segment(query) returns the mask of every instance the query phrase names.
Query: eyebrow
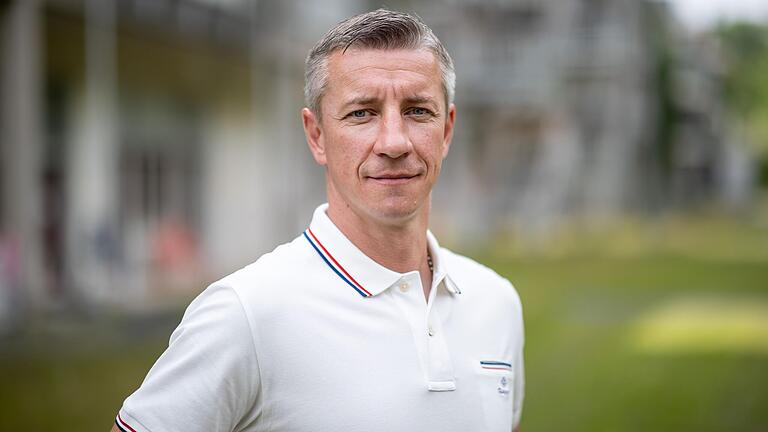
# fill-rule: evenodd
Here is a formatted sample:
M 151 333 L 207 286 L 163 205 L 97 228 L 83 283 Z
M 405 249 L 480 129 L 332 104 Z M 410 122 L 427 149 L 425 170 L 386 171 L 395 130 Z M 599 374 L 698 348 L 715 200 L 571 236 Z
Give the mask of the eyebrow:
M 366 96 L 357 96 L 342 105 L 342 110 L 346 110 L 349 106 L 364 105 L 370 105 L 380 100 L 376 97 Z M 438 108 L 439 105 L 433 97 L 422 95 L 416 95 L 405 98 L 405 102 L 408 104 L 431 104 L 434 108 Z
M 342 105 L 342 110 L 344 110 L 351 106 L 358 105 L 369 105 L 373 103 L 378 100 L 377 98 L 368 96 L 360 96 L 352 99 L 348 101 Z
M 437 106 L 437 103 L 436 103 L 434 98 L 429 96 L 417 95 L 414 96 L 406 98 L 406 102 L 410 104 L 426 104 L 424 103 L 432 104 L 436 106 Z

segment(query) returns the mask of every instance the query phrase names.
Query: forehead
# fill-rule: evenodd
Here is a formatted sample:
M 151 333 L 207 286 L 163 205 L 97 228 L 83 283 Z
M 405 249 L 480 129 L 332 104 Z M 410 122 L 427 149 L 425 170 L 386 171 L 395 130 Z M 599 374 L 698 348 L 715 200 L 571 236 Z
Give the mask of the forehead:
M 387 50 L 351 48 L 344 52 L 338 50 L 329 56 L 327 66 L 328 73 L 327 90 L 326 96 L 355 93 L 366 93 L 392 90 L 402 92 L 441 92 L 442 84 L 439 64 L 434 54 L 427 49 L 405 49 Z

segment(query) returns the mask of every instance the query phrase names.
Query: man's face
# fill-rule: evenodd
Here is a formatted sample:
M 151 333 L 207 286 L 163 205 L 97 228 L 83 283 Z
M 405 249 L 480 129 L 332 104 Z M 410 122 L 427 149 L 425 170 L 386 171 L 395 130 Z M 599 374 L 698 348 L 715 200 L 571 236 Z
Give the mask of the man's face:
M 349 49 L 345 53 L 335 52 L 328 59 L 328 82 L 321 104 L 322 118 L 307 109 L 302 112 L 306 135 L 315 160 L 326 167 L 329 205 L 339 211 L 351 210 L 359 217 L 389 224 L 400 223 L 428 210 L 430 193 L 439 175 L 442 161 L 447 154 L 452 135 L 455 113 L 453 105 L 446 107 L 439 65 L 433 53 L 427 50 L 387 50 Z

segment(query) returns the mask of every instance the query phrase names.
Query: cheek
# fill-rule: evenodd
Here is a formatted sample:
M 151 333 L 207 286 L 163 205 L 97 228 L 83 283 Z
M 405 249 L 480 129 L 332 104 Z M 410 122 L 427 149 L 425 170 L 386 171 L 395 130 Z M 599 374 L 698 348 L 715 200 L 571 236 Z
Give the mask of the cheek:
M 416 127 L 411 129 L 410 134 L 411 141 L 417 151 L 426 162 L 430 165 L 439 165 L 443 155 L 443 150 L 442 129 L 433 127 Z
M 358 168 L 364 161 L 368 152 L 369 144 L 365 144 L 370 141 L 365 131 L 354 131 L 348 130 L 337 134 L 332 137 L 333 145 L 328 148 L 329 158 L 329 163 L 333 163 L 336 169 L 348 173 L 356 172 Z

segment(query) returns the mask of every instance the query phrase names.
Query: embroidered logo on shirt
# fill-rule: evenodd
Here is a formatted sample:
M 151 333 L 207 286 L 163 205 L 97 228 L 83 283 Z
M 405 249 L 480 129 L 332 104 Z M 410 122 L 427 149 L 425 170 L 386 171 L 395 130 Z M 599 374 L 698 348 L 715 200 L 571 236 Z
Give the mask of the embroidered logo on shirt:
M 480 361 L 480 365 L 482 369 L 491 370 L 495 370 L 507 372 L 511 370 L 512 366 L 511 363 L 504 362 L 500 361 L 488 360 Z M 498 382 L 497 390 L 499 394 L 506 395 L 510 393 L 510 380 L 506 374 L 501 376 Z
M 498 392 L 501 394 L 507 394 L 510 392 L 509 385 L 509 381 L 506 376 L 505 376 L 500 379 L 498 388 Z

